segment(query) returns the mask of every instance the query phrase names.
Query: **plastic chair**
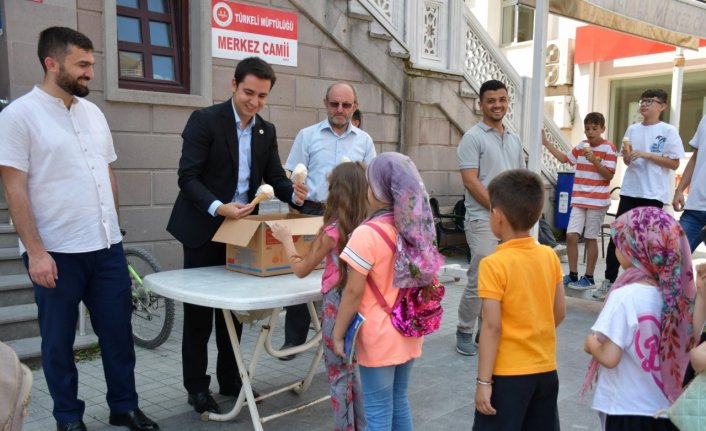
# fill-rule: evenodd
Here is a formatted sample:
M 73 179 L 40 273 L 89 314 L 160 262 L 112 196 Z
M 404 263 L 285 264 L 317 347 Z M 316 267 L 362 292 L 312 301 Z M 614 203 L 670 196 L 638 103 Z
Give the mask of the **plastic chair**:
M 462 199 L 457 202 L 452 213 L 448 214 L 441 214 L 439 204 L 437 198 L 430 198 L 430 204 L 434 220 L 437 237 L 437 244 L 440 252 L 451 250 L 462 253 L 466 256 L 468 262 L 470 262 L 470 249 L 465 240 L 465 232 L 464 227 L 465 211 L 464 200 Z M 446 246 L 440 246 L 445 241 L 441 240 L 446 236 L 463 236 L 464 241 L 462 245 L 461 244 Z

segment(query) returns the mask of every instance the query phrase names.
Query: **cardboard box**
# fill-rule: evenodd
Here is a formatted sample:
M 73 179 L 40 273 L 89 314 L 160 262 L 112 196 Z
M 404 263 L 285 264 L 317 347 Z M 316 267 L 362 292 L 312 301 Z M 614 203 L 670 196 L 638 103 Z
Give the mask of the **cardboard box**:
M 213 237 L 213 241 L 226 243 L 226 269 L 259 276 L 267 276 L 284 274 L 292 272 L 289 260 L 280 241 L 274 238 L 267 222 L 278 221 L 288 226 L 292 233 L 298 254 L 303 256 L 309 248 L 323 225 L 323 217 L 297 214 L 271 214 L 249 216 L 242 219 L 226 219 Z

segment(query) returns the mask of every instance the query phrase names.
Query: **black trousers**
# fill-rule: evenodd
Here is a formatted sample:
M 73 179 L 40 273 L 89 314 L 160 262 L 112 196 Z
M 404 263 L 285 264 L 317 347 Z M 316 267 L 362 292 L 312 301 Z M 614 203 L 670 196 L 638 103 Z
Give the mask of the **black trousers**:
M 286 307 L 285 328 L 285 340 L 284 344 L 294 346 L 302 344 L 306 341 L 311 321 L 311 317 L 306 304 L 300 304 L 294 306 Z M 323 215 L 323 209 L 319 209 L 310 207 L 302 207 L 298 210 L 303 214 L 312 215 Z
M 663 208 L 663 203 L 659 200 L 631 197 L 621 195 L 619 205 L 616 214 L 616 218 L 621 215 L 630 210 L 639 207 L 647 206 L 652 207 Z M 611 236 L 606 254 L 606 260 L 605 279 L 614 282 L 617 278 L 620 266 L 615 253 L 615 245 Z
M 207 392 L 210 385 L 210 376 L 206 374 L 208 362 L 208 354 L 207 347 L 211 334 L 215 317 L 216 344 L 218 349 L 216 375 L 221 391 L 234 392 L 240 387 L 241 383 L 238 369 L 222 311 L 214 308 L 184 303 L 184 318 L 182 348 L 182 356 L 184 387 L 190 393 Z M 223 266 L 225 262 L 225 244 L 210 242 L 196 249 L 184 247 L 184 268 L 194 268 L 219 265 Z M 242 324 L 234 319 L 238 339 L 242 334 Z
M 493 376 L 493 387 L 491 397 L 491 405 L 496 409 L 497 414 L 493 416 L 483 414 L 475 410 L 473 431 L 532 431 L 538 430 L 549 431 L 560 431 L 557 403 L 559 384 L 557 371 L 543 373 L 513 376 Z
M 678 431 L 677 427 L 667 418 L 654 418 L 649 416 L 611 415 L 606 415 L 606 431 Z

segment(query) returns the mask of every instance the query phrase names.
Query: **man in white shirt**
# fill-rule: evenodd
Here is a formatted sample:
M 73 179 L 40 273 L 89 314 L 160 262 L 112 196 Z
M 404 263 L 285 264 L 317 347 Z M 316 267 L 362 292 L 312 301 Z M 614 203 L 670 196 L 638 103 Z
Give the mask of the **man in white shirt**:
M 327 111 L 327 119 L 299 131 L 295 139 L 284 168 L 292 172 L 299 163 L 307 167 L 308 173 L 306 182 L 309 192 L 303 205 L 297 208 L 302 214 L 323 215 L 325 202 L 328 196 L 328 174 L 342 161 L 358 161 L 368 164 L 376 155 L 374 143 L 367 133 L 352 124 L 352 119 L 358 107 L 357 93 L 354 85 L 344 82 L 336 82 L 328 87 L 323 103 Z M 282 348 L 287 348 L 303 344 L 306 340 L 310 322 L 310 317 L 306 304 L 288 307 L 285 322 L 285 341 Z M 279 358 L 283 360 L 293 359 L 295 354 Z
M 97 106 L 82 98 L 89 94 L 87 83 L 93 76 L 94 59 L 92 42 L 84 35 L 70 28 L 52 27 L 41 32 L 38 45 L 38 55 L 45 72 L 44 80 L 29 93 L 18 99 L 0 113 L 0 171 L 10 212 L 20 239 L 20 251 L 33 284 L 42 339 L 42 365 L 54 405 L 53 414 L 59 430 L 86 430 L 83 420 L 85 403 L 78 398 L 78 374 L 74 361 L 73 350 L 79 302 L 83 301 L 89 309 L 94 330 L 99 339 L 108 392 L 106 397 L 110 412 L 109 424 L 128 427 L 132 430 L 158 430 L 158 425 L 146 417 L 138 407 L 134 375 L 135 357 L 131 326 L 131 290 L 118 222 L 118 198 L 116 181 L 110 165 L 117 158 L 106 119 Z
M 694 152 L 686 166 L 680 182 L 676 189 L 673 201 L 675 211 L 684 211 L 679 221 L 687 236 L 692 254 L 701 241 L 701 232 L 706 226 L 706 155 L 699 156 L 699 148 L 706 146 L 706 115 L 701 120 L 693 139 L 689 143 Z M 685 205 L 684 190 L 689 187 L 688 199 Z

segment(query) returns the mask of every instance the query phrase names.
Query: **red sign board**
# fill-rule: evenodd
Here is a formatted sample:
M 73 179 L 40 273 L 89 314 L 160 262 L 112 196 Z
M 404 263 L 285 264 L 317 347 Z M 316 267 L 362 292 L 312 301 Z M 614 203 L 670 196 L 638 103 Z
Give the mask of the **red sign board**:
M 292 66 L 297 66 L 297 14 L 255 6 L 247 5 L 230 1 L 212 0 L 212 53 L 213 57 L 239 60 L 251 56 L 258 56 L 272 64 Z

